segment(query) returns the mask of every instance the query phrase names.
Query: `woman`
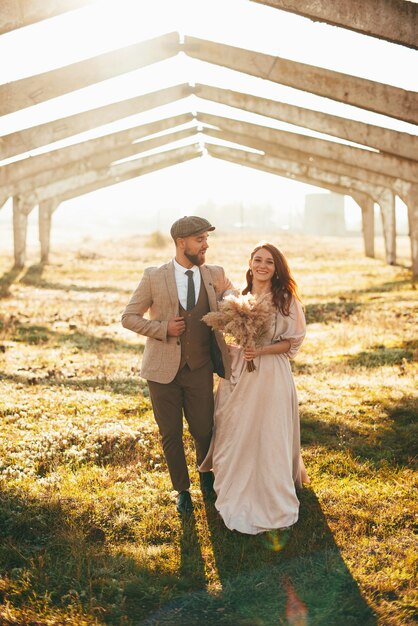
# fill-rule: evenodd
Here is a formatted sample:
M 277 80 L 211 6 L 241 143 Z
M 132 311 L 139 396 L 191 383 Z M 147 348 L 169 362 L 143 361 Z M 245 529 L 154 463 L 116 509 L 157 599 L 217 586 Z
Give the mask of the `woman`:
M 247 284 L 242 293 L 260 296 L 271 293 L 276 312 L 262 346 L 244 350 L 237 346 L 231 346 L 232 376 L 230 380 L 220 379 L 215 408 L 215 427 L 210 451 L 199 470 L 206 471 L 212 468 L 215 476 L 214 488 L 217 495 L 216 506 L 228 528 L 242 533 L 253 534 L 291 526 L 297 521 L 299 505 L 295 487 L 308 480 L 300 453 L 300 436 L 298 402 L 289 360 L 295 356 L 305 337 L 305 318 L 299 299 L 296 285 L 284 255 L 271 243 L 261 243 L 252 251 L 246 276 Z M 246 362 L 254 359 L 256 370 L 251 372 L 247 371 Z

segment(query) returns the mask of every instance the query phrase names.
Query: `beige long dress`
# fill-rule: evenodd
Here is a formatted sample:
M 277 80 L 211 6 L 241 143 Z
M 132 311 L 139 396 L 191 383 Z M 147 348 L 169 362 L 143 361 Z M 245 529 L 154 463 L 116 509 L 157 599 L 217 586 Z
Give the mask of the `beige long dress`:
M 232 367 L 232 376 L 230 380 L 221 379 L 217 393 L 215 405 L 215 427 L 210 450 L 199 470 L 208 472 L 212 467 L 215 477 L 214 487 L 217 497 L 215 505 L 229 529 L 251 534 L 292 526 L 298 519 L 299 503 L 295 488 L 301 484 L 300 435 L 298 401 L 289 360 L 295 356 L 303 341 L 305 334 L 305 317 L 299 301 L 292 299 L 289 317 L 278 313 L 272 322 L 271 331 L 265 338 L 264 344 L 274 343 L 284 339 L 290 340 L 291 346 L 288 353 L 277 355 L 263 355 L 254 359 L 256 370 L 252 372 L 247 371 L 241 348 L 231 345 Z

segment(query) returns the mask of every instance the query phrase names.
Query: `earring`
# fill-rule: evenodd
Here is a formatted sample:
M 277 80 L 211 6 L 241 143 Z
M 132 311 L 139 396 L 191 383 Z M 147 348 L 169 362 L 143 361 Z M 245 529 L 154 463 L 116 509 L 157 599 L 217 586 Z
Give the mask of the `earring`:
M 252 276 L 252 271 L 250 268 L 249 273 L 249 275 Z

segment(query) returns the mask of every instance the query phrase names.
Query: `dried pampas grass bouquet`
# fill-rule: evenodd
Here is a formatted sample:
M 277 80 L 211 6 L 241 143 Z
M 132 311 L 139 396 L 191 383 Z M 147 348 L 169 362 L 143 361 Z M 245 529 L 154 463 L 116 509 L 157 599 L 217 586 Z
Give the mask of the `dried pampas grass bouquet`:
M 270 328 L 271 323 L 276 311 L 272 301 L 271 293 L 261 296 L 255 296 L 251 294 L 236 296 L 230 295 L 220 302 L 218 312 L 208 312 L 202 319 L 206 324 L 214 330 L 223 332 L 225 335 L 229 335 L 243 348 L 255 348 L 259 346 L 263 338 Z M 251 372 L 256 369 L 253 361 L 247 361 L 247 370 Z

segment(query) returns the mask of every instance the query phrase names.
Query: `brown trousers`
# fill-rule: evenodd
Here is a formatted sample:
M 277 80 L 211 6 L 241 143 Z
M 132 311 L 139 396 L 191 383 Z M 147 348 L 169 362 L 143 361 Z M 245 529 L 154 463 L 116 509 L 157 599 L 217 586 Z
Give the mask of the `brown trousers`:
M 162 444 L 173 487 L 178 492 L 189 489 L 190 481 L 185 455 L 183 439 L 183 413 L 195 443 L 197 464 L 201 464 L 207 454 L 212 436 L 214 407 L 213 388 L 213 364 L 209 362 L 203 366 L 192 371 L 187 364 L 180 370 L 172 382 L 165 384 L 152 381 L 148 381 L 149 390 L 154 414 L 162 439 Z

